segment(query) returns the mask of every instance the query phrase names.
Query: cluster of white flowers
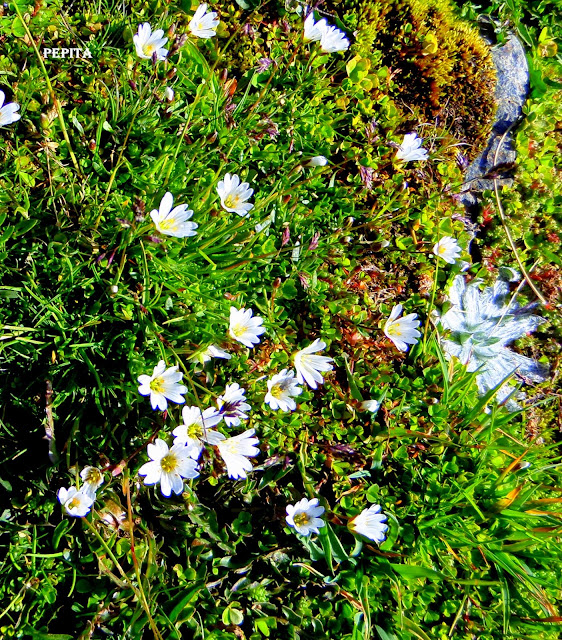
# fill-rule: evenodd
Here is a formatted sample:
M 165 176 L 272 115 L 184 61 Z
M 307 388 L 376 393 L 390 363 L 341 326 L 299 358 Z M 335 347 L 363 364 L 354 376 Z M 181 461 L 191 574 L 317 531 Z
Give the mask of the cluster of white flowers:
M 185 204 L 173 207 L 174 197 L 170 192 L 166 192 L 161 201 L 158 209 L 151 210 L 150 215 L 157 231 L 164 235 L 180 238 L 195 236 L 198 225 L 190 220 L 194 212 Z M 226 173 L 223 180 L 218 182 L 217 191 L 220 198 L 222 207 L 229 212 L 234 212 L 243 217 L 247 217 L 254 205 L 248 202 L 253 193 L 253 189 L 249 188 L 249 184 L 245 182 L 241 183 L 238 175 Z
M 158 61 L 166 60 L 169 52 L 164 47 L 169 39 L 164 36 L 164 29 L 158 29 L 153 32 L 150 23 L 144 23 L 138 26 L 137 33 L 132 37 L 136 52 L 139 58 L 144 59 L 151 59 L 155 56 Z M 205 39 L 210 38 L 216 35 L 215 29 L 218 27 L 219 23 L 216 12 L 207 12 L 207 4 L 204 3 L 199 5 L 188 26 L 190 33 L 194 36 Z
M 91 466 L 87 466 L 81 471 L 80 476 L 83 482 L 82 487 L 79 489 L 73 486 L 67 489 L 63 487 L 60 488 L 57 495 L 59 501 L 66 511 L 68 515 L 75 517 L 84 517 L 89 513 L 95 501 L 98 488 L 103 484 L 104 480 L 102 472 L 98 468 Z
M 286 523 L 302 536 L 308 536 L 312 533 L 319 534 L 319 529 L 325 526 L 325 522 L 321 517 L 325 511 L 324 507 L 320 505 L 318 498 L 310 499 L 303 498 L 294 505 L 289 504 L 286 508 Z M 348 521 L 348 528 L 352 533 L 372 540 L 380 544 L 385 540 L 388 528 L 386 515 L 382 513 L 380 505 L 373 505 Z

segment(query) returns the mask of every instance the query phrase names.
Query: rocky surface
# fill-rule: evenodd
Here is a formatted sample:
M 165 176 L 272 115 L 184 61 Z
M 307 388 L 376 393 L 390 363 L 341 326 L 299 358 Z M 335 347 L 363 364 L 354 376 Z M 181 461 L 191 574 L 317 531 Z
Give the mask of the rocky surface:
M 493 178 L 497 177 L 499 186 L 510 186 L 513 181 L 509 170 L 516 159 L 516 153 L 513 143 L 513 130 L 520 117 L 529 89 L 529 71 L 524 49 L 521 43 L 511 32 L 505 45 L 493 47 L 492 56 L 497 72 L 496 99 L 498 106 L 492 131 L 486 147 L 469 166 L 465 175 L 465 181 L 458 199 L 466 206 L 470 207 L 478 204 L 478 194 L 485 190 L 493 189 Z

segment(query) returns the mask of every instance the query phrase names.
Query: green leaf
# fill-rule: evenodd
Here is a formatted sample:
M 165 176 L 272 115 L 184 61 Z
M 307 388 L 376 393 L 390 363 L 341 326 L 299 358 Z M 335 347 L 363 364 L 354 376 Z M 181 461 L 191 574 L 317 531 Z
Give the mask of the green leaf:
M 403 578 L 410 579 L 421 579 L 425 578 L 433 580 L 441 580 L 446 579 L 446 576 L 432 569 L 420 566 L 401 564 L 395 564 L 391 563 L 390 567 Z

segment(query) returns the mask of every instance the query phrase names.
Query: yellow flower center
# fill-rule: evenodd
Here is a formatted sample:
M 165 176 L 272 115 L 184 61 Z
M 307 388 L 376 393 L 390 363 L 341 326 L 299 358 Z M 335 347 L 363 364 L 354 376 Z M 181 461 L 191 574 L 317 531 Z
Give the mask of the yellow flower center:
M 284 390 L 282 386 L 279 384 L 275 384 L 271 389 L 270 393 L 273 397 L 279 399 L 282 395 Z
M 400 337 L 402 334 L 402 329 L 400 325 L 398 324 L 390 324 L 387 328 L 387 332 L 388 334 L 393 336 Z
M 176 231 L 178 227 L 177 223 L 175 219 L 166 219 L 159 222 L 159 226 L 162 231 Z
M 240 324 L 236 324 L 231 328 L 231 332 L 234 336 L 238 337 L 244 334 L 246 329 L 245 325 Z
M 144 54 L 148 56 L 151 56 L 155 50 L 155 45 L 153 44 L 145 44 L 142 49 Z
M 188 426 L 187 429 L 187 433 L 188 437 L 195 439 L 200 439 L 202 435 L 203 437 L 204 431 L 202 425 L 197 423 L 193 423 L 193 424 Z
M 99 484 L 101 479 L 102 479 L 102 475 L 100 471 L 96 468 L 92 468 L 88 470 L 88 471 L 85 478 L 85 482 L 92 484 Z
M 240 199 L 238 196 L 230 194 L 225 198 L 224 202 L 224 206 L 230 208 L 236 208 L 238 207 L 240 203 Z
M 294 524 L 299 527 L 300 527 L 304 526 L 308 524 L 310 519 L 307 513 L 306 512 L 302 512 L 297 514 L 293 517 Z
M 198 22 L 197 29 L 200 30 L 204 30 L 205 28 L 203 23 L 201 21 L 199 24 Z
M 157 393 L 162 393 L 164 392 L 165 384 L 164 379 L 160 376 L 150 382 L 149 386 L 151 390 Z
M 441 245 L 438 250 L 439 254 L 442 255 L 446 253 L 447 251 L 447 247 L 445 245 Z
M 177 457 L 173 452 L 169 452 L 160 460 L 160 464 L 161 468 L 165 473 L 169 473 L 173 472 L 177 469 L 179 461 Z
M 76 496 L 72 498 L 72 500 L 68 503 L 67 507 L 70 509 L 79 507 L 81 503 L 80 498 L 77 496 Z

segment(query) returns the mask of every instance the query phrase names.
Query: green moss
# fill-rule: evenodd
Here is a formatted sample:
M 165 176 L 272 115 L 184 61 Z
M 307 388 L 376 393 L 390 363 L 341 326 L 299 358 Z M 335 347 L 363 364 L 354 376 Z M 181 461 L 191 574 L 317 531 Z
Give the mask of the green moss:
M 392 75 L 391 96 L 407 110 L 414 109 L 422 119 L 431 120 L 437 118 L 460 140 L 469 144 L 472 149 L 469 155 L 475 155 L 489 134 L 495 110 L 494 92 L 496 75 L 490 52 L 477 30 L 456 16 L 448 0 L 385 0 L 376 2 L 360 0 L 351 7 L 345 0 L 339 7 L 344 27 L 350 25 L 356 29 L 356 37 L 351 52 L 369 59 L 375 64 L 388 67 Z

